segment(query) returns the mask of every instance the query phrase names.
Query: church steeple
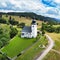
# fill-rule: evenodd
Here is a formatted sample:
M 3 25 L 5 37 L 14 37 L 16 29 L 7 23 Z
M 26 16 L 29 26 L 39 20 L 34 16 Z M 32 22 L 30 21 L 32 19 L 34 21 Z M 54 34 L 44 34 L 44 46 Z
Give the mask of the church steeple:
M 35 19 L 31 21 L 33 22 L 30 24 L 35 25 L 36 24 L 36 20 Z
M 32 36 L 35 37 L 37 36 L 37 24 L 35 18 L 33 21 L 32 19 L 31 28 L 32 32 Z

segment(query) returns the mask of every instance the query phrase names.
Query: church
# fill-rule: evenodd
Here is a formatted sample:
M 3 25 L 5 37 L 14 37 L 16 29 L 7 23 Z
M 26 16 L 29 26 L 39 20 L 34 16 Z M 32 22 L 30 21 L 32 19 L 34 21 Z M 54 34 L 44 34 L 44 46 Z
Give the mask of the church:
M 32 20 L 31 26 L 26 26 L 22 29 L 21 34 L 21 38 L 25 38 L 23 37 L 30 38 L 36 38 L 37 36 L 37 25 L 36 20 Z

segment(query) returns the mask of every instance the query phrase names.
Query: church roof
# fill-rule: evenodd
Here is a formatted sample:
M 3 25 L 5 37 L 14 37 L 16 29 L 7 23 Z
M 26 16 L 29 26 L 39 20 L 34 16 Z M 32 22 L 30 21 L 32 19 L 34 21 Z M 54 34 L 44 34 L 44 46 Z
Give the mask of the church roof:
M 25 26 L 22 31 L 22 32 L 26 32 L 31 33 L 32 32 L 31 27 L 32 26 Z

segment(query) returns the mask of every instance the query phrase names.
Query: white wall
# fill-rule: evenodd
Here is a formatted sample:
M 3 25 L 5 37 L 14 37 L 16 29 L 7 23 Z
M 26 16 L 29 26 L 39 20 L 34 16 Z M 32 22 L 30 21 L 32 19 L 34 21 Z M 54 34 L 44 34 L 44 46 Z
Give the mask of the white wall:
M 28 38 L 32 38 L 32 34 L 31 33 L 21 32 L 25 34 L 20 36 L 23 38 L 26 37 Z
M 35 38 L 37 35 L 37 25 L 33 25 L 31 26 L 32 32 L 32 36 Z

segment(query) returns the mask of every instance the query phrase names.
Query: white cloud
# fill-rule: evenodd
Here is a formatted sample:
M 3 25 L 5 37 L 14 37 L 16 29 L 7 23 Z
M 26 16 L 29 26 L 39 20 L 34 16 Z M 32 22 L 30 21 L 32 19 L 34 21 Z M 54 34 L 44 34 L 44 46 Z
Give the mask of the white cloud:
M 19 12 L 20 11 L 21 12 L 25 12 L 23 11 L 28 12 L 35 12 L 36 14 L 40 14 L 46 16 L 57 18 L 59 18 L 60 16 L 60 3 L 59 5 L 60 1 L 60 0 L 43 0 L 46 2 L 53 2 L 50 4 L 55 4 L 56 2 L 57 6 L 56 7 L 48 6 L 42 3 L 42 0 L 7 0 L 9 1 L 5 0 L 0 0 L 1 4 L 0 5 L 1 5 L 0 8 L 1 8 L 2 5 L 2 7 L 6 7 L 5 8 L 0 9 L 0 13 L 1 11 L 4 12 L 10 12 L 8 11 L 13 12 L 13 11 L 16 12 L 14 11 Z M 9 4 L 9 5 L 8 6 L 8 4 Z
M 4 9 L 0 10 L 0 12 L 7 12 L 5 13 L 10 12 L 26 12 L 24 11 L 20 11 L 8 10 L 2 10 Z
M 7 5 L 4 1 L 3 3 L 1 3 L 3 7 L 7 7 Z
M 11 0 L 13 1 L 9 0 L 11 4 L 12 4 L 16 7 L 25 9 L 23 8 L 26 8 L 28 10 L 35 10 L 42 9 L 42 11 L 44 7 L 45 8 L 42 4 L 35 2 L 32 0 L 18 0 L 20 1 L 16 0 Z M 41 9 L 41 7 L 42 7 L 42 8 Z
M 60 0 L 54 0 L 54 2 L 59 3 L 60 3 Z

